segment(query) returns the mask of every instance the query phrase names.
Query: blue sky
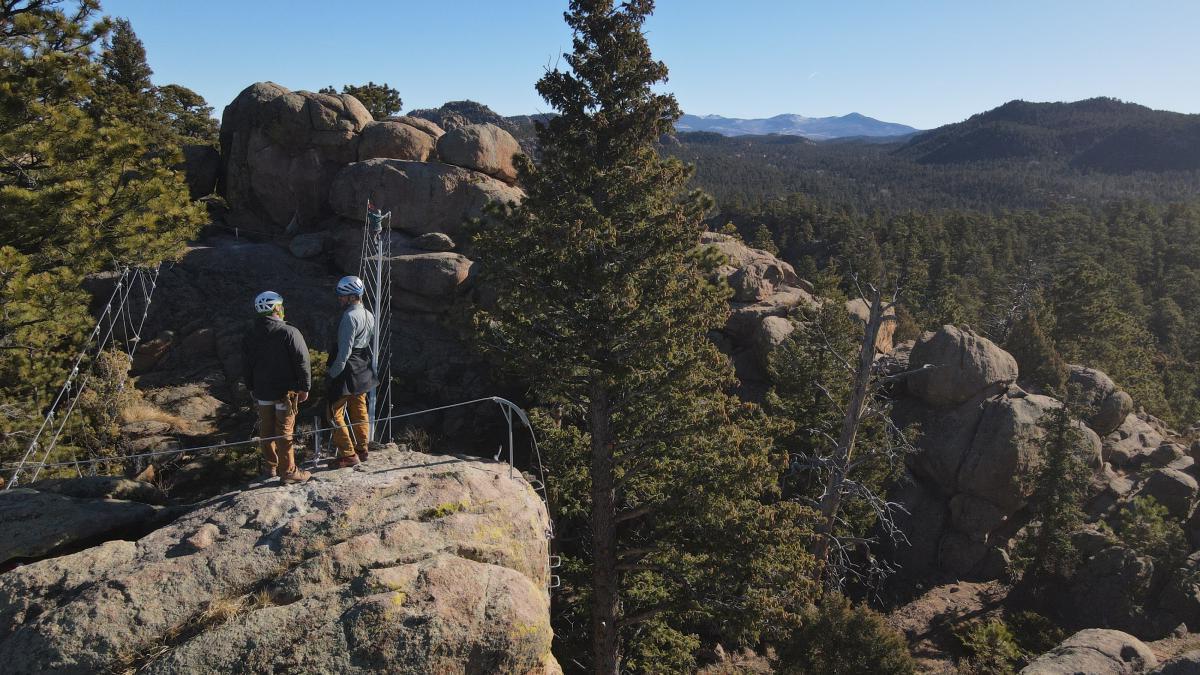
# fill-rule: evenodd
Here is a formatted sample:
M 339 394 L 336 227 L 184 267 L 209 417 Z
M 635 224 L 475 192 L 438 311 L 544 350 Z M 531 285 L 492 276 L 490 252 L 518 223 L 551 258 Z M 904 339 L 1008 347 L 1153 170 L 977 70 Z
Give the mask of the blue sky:
M 674 92 L 687 113 L 760 118 L 786 112 L 821 117 L 855 112 L 924 129 L 956 121 L 1014 99 L 1057 101 L 1108 95 L 1161 109 L 1200 114 L 1200 50 L 1196 46 L 1200 4 L 1197 0 L 957 0 L 774 2 L 764 0 L 661 0 L 646 27 L 654 55 L 667 63 L 672 75 L 665 89 Z M 384 80 L 401 91 L 406 110 L 469 97 L 507 115 L 549 111 L 532 85 L 570 46 L 570 34 L 560 17 L 566 0 L 522 0 L 505 3 L 476 0 L 411 1 L 207 0 L 101 0 L 106 14 L 128 17 L 146 46 L 157 84 L 178 83 L 200 92 L 218 111 L 252 81 L 271 80 L 295 90 Z

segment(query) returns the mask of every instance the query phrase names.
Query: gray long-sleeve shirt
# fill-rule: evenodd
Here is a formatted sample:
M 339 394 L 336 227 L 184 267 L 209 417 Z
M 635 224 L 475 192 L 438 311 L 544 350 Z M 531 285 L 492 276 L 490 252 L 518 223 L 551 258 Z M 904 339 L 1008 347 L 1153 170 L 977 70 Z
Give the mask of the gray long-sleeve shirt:
M 353 303 L 346 308 L 341 317 L 338 328 L 337 339 L 336 357 L 328 366 L 328 377 L 333 378 L 337 377 L 342 373 L 353 350 L 371 346 L 373 341 L 376 328 L 375 320 L 372 314 L 360 303 Z

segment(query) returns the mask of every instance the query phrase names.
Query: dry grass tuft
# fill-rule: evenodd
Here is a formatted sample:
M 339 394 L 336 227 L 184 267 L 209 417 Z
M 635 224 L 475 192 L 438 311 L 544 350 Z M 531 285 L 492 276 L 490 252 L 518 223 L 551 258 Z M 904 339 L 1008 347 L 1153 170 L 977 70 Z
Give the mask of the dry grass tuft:
M 162 410 L 148 403 L 140 402 L 124 408 L 121 412 L 121 422 L 124 424 L 147 421 L 160 422 L 170 425 L 175 432 L 189 432 L 191 428 L 191 423 L 185 419 Z
M 155 644 L 139 652 L 123 655 L 114 666 L 111 672 L 123 675 L 134 675 L 145 671 L 150 665 L 170 652 L 174 647 L 207 630 L 225 623 L 243 614 L 275 605 L 274 598 L 268 590 L 264 588 L 241 596 L 212 599 L 206 608 L 187 621 L 165 632 Z

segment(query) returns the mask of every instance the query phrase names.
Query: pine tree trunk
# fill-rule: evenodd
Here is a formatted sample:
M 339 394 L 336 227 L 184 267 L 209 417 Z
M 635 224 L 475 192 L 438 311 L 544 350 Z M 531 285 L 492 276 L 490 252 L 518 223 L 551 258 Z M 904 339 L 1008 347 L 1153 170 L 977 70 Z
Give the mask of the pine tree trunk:
M 867 399 L 874 361 L 876 340 L 883 320 L 882 294 L 876 289 L 872 298 L 870 314 L 861 344 L 853 391 L 845 412 L 837 447 L 834 453 L 829 477 L 820 504 L 821 519 L 812 551 L 817 563 L 818 580 L 825 575 L 830 544 L 836 525 L 836 520 L 840 507 L 843 484 L 847 475 L 857 433 L 861 420 L 862 412 Z
M 593 651 L 594 671 L 595 675 L 618 675 L 620 662 L 617 623 L 619 608 L 619 591 L 617 573 L 614 470 L 614 447 L 608 389 L 601 383 L 594 383 L 592 387 L 589 414 L 591 437 L 592 469 L 591 473 L 592 485 L 593 609 Z

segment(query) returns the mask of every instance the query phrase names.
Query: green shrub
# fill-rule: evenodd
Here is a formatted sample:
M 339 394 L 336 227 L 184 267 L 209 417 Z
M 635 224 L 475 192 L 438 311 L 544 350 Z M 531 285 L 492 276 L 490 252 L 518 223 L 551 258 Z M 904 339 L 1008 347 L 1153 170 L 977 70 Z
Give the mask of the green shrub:
M 853 604 L 841 595 L 832 593 L 824 597 L 819 606 L 811 606 L 804 612 L 801 627 L 793 631 L 789 641 L 778 649 L 774 665 L 776 672 L 782 675 L 827 675 L 871 673 L 881 675 L 896 675 L 916 673 L 915 664 L 901 635 L 885 623 L 883 616 L 865 606 Z
M 1113 528 L 1119 541 L 1143 555 L 1149 556 L 1162 563 L 1176 563 L 1186 557 L 1188 549 L 1186 539 L 1182 529 L 1178 523 L 1169 519 L 1167 508 L 1159 504 L 1151 497 L 1136 497 L 1115 516 L 1113 523 Z
M 1027 655 L 1038 655 L 1050 651 L 1067 637 L 1066 632 L 1045 616 L 1031 611 L 1023 611 L 1014 614 L 1006 618 L 1005 622 L 1009 627 L 1017 644 L 1023 653 Z
M 1024 655 L 1007 623 L 999 619 L 969 623 L 956 633 L 967 658 L 963 670 L 969 673 L 984 675 L 1006 675 L 1015 672 L 1015 665 Z

